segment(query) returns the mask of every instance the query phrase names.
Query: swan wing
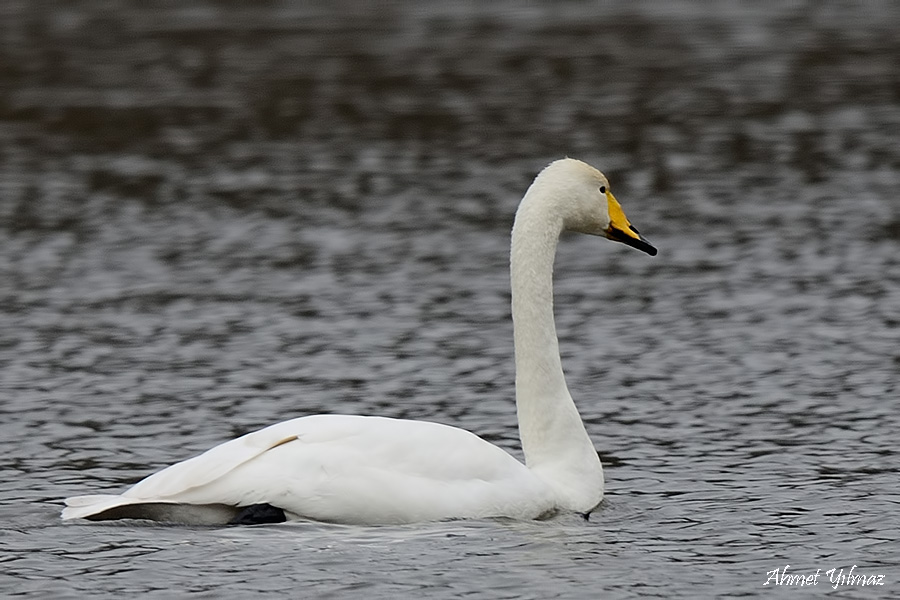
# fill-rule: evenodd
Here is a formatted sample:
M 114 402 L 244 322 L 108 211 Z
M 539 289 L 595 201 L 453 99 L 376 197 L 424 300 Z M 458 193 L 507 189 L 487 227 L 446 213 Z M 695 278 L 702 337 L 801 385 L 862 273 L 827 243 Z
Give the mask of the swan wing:
M 312 429 L 308 435 L 300 433 L 295 441 L 283 444 L 241 465 L 210 484 L 181 496 L 191 503 L 220 502 L 241 505 L 266 502 L 282 508 L 293 516 L 325 521 L 366 524 L 399 523 L 456 518 L 473 518 L 499 516 L 534 518 L 555 507 L 555 496 L 547 484 L 505 451 L 464 430 L 435 423 L 374 417 L 339 416 L 307 417 L 301 425 Z
M 300 420 L 296 419 L 277 424 L 216 446 L 200 455 L 172 465 L 142 480 L 120 495 L 90 495 L 71 497 L 65 500 L 66 507 L 61 514 L 63 519 L 83 518 L 100 514 L 117 507 L 148 502 L 179 503 L 178 496 L 188 490 L 208 484 L 242 464 L 279 445 L 296 439 L 296 434 L 290 434 L 291 424 Z
M 223 444 L 193 458 L 171 466 L 136 484 L 121 496 L 101 497 L 95 504 L 83 498 L 70 499 L 64 518 L 90 516 L 123 504 L 148 503 L 173 503 L 235 507 L 267 502 L 281 508 L 293 516 L 328 521 L 366 523 L 394 523 L 436 519 L 491 516 L 535 517 L 553 507 L 552 495 L 545 484 L 505 451 L 466 431 L 435 423 L 374 417 L 319 415 L 282 422 Z
M 247 434 L 214 447 L 200 455 L 172 465 L 144 479 L 125 492 L 123 496 L 136 499 L 164 499 L 178 496 L 188 490 L 204 486 L 228 473 L 243 464 L 281 445 L 296 440 L 300 434 L 296 426 L 300 419 L 287 421 Z

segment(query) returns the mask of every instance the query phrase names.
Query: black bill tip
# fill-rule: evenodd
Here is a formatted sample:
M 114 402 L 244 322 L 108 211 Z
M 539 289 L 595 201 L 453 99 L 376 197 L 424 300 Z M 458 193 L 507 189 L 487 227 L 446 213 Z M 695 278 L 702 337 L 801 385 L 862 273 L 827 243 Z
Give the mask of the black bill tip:
M 620 242 L 644 252 L 651 256 L 655 256 L 658 252 L 658 250 L 644 238 L 638 234 L 638 237 L 634 237 L 619 230 L 611 227 L 608 231 L 609 238 L 619 242 Z

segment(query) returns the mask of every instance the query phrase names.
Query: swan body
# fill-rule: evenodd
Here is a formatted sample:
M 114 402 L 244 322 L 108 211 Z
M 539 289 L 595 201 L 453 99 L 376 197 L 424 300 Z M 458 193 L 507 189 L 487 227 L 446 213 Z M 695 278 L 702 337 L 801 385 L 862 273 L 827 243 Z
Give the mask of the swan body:
M 120 495 L 96 495 L 67 498 L 62 519 L 88 518 L 94 520 L 133 518 L 200 524 L 232 523 L 247 507 L 264 505 L 283 513 L 284 518 L 360 524 L 391 524 L 458 518 L 506 517 L 531 520 L 562 510 L 587 514 L 603 500 L 603 468 L 567 388 L 561 366 L 552 305 L 552 269 L 558 238 L 564 229 L 608 237 L 655 255 L 657 251 L 631 227 L 602 173 L 579 160 L 565 159 L 553 162 L 540 173 L 526 193 L 518 209 L 512 235 L 511 274 L 516 370 L 516 404 L 525 465 L 498 447 L 465 430 L 433 422 L 350 415 L 314 415 L 281 422 L 214 447 L 203 454 L 168 467 L 144 479 Z

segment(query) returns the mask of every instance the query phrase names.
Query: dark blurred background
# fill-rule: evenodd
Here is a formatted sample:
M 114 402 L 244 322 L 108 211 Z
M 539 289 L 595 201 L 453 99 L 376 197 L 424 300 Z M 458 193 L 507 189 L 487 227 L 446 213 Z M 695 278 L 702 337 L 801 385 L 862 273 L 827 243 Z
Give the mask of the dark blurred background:
M 693 180 L 722 180 L 724 198 L 746 202 L 762 201 L 753 189 L 790 169 L 805 182 L 821 182 L 843 171 L 894 172 L 898 165 L 898 10 L 894 2 L 641 2 L 597 3 L 274 1 L 168 2 L 7 0 L 0 9 L 0 131 L 2 182 L 1 220 L 14 229 L 92 226 L 82 207 L 100 192 L 136 198 L 148 203 L 181 202 L 198 194 L 249 208 L 292 211 L 297 203 L 322 202 L 355 206 L 413 180 L 457 175 L 475 162 L 501 166 L 526 160 L 532 170 L 550 158 L 568 154 L 594 160 L 615 180 L 640 181 L 649 193 L 666 193 Z M 340 180 L 329 187 L 314 177 L 325 170 Z

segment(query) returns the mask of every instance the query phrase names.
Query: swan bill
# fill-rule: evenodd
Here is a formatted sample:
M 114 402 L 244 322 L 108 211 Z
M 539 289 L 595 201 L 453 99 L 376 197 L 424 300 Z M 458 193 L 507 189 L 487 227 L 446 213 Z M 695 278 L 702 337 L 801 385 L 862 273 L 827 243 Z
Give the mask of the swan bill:
M 607 231 L 607 235 L 609 239 L 620 242 L 654 256 L 658 253 L 657 249 L 638 233 L 636 237 L 624 232 L 610 227 Z M 635 231 L 632 227 L 631 231 Z
M 658 253 L 657 249 L 642 236 L 630 223 L 622 210 L 621 206 L 611 192 L 606 191 L 606 195 L 608 203 L 608 211 L 610 222 L 605 232 L 607 238 L 616 241 L 620 242 L 654 256 Z

